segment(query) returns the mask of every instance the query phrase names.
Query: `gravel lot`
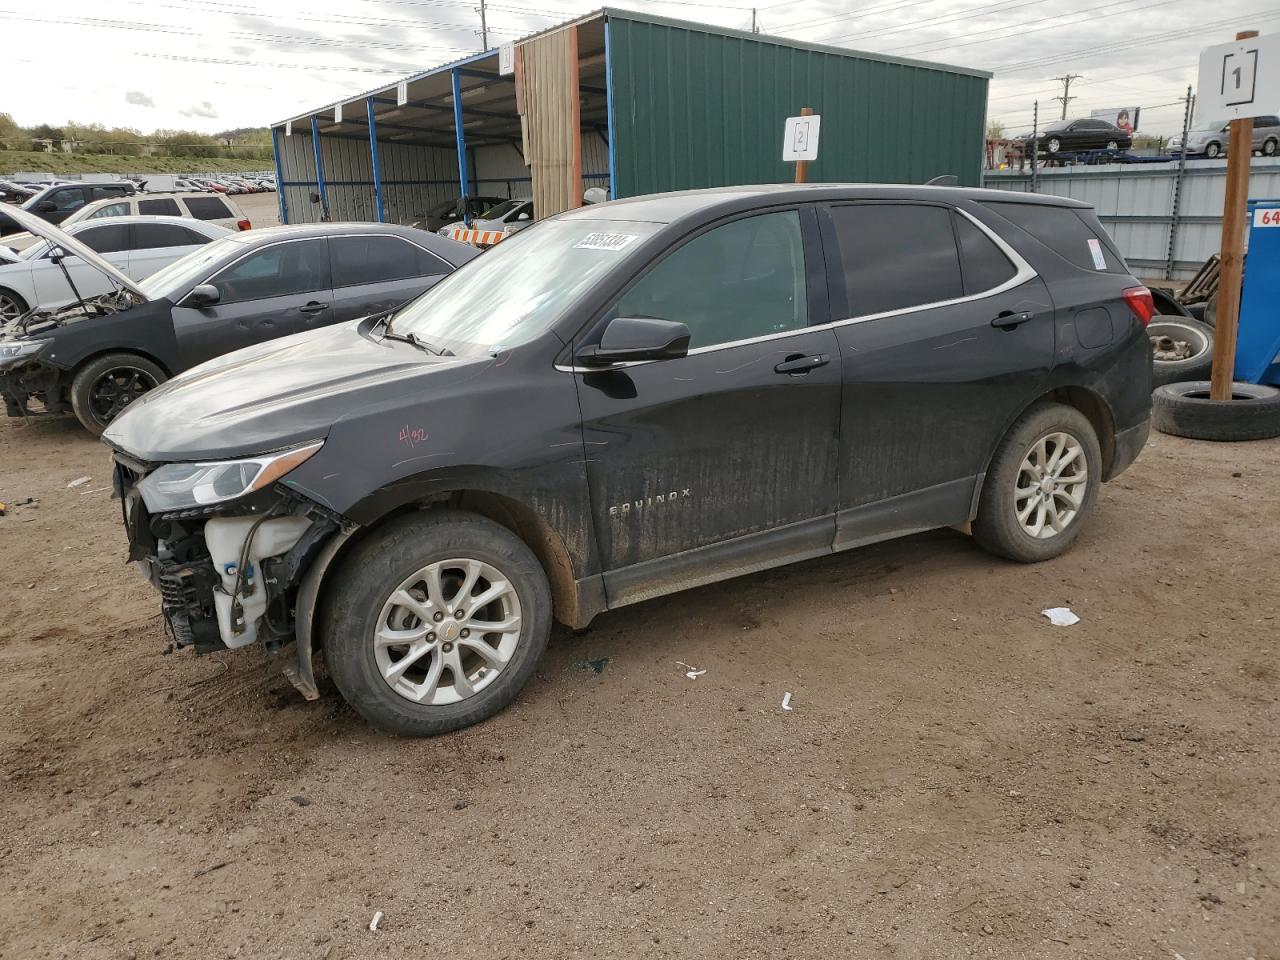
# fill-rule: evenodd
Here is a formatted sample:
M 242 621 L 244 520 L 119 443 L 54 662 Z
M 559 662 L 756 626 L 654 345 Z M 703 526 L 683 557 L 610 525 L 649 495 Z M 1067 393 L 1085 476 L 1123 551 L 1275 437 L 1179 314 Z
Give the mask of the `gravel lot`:
M 1069 556 L 1032 568 L 999 563 L 945 530 L 690 592 L 605 615 L 581 635 L 558 631 L 538 675 L 513 707 L 479 727 L 428 742 L 381 737 L 345 707 L 326 681 L 320 702 L 304 703 L 258 652 L 166 655 L 156 595 L 123 561 L 124 545 L 105 449 L 69 421 L 0 425 L 0 500 L 38 499 L 0 518 L 6 572 L 0 662 L 0 958 L 698 957 L 817 957 L 1280 958 L 1280 752 L 1276 654 L 1280 441 L 1215 446 L 1157 436 L 1133 470 L 1104 490 L 1093 525 Z M 1051 627 L 1039 611 L 1065 604 L 1083 618 L 1075 627 Z

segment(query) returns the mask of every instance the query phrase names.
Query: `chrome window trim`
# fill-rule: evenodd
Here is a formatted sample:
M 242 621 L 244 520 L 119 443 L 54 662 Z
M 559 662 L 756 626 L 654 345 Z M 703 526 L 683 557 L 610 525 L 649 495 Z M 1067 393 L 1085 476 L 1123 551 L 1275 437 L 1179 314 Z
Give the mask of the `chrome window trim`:
M 690 349 L 686 355 L 690 356 L 778 339 L 812 331 L 831 329 L 981 300 L 1012 290 L 1039 275 L 1016 250 L 976 217 L 957 207 L 949 207 L 967 219 L 994 243 L 1015 267 L 1015 275 L 1005 282 L 987 290 L 957 298 L 872 314 L 850 317 L 761 336 Z M 584 367 L 555 363 L 555 369 L 562 372 L 579 373 L 595 373 L 667 361 L 648 360 L 626 362 L 596 367 Z

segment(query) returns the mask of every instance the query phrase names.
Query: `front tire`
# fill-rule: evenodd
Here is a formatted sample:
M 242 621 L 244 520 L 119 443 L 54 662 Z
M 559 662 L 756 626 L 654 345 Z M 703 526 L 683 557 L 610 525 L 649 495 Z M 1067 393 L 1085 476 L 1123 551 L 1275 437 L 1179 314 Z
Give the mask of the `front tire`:
M 1075 408 L 1055 403 L 1037 403 L 1017 419 L 999 445 L 988 469 L 972 529 L 975 540 L 987 551 L 1018 562 L 1031 563 L 1051 559 L 1068 550 L 1080 533 L 1095 502 L 1102 472 L 1102 457 L 1096 433 L 1087 418 Z
M 529 547 L 504 527 L 483 517 L 454 510 L 434 509 L 394 520 L 358 545 L 341 566 L 329 595 L 324 640 L 325 660 L 340 692 L 359 714 L 378 727 L 393 734 L 416 737 L 437 735 L 478 723 L 507 706 L 531 676 L 545 648 L 551 625 L 551 597 L 546 575 Z
M 75 373 L 71 387 L 72 408 L 78 420 L 92 435 L 99 436 L 114 419 L 141 396 L 167 379 L 165 372 L 154 362 L 136 354 L 119 353 L 105 355 L 87 363 Z
M 16 293 L 7 289 L 0 289 L 0 324 L 16 319 L 28 311 L 29 307 L 24 299 Z
M 1054 154 L 1058 153 L 1061 148 L 1061 141 L 1055 137 L 1048 140 L 1046 146 L 1049 153 Z
M 1212 142 L 1205 147 L 1205 156 L 1210 159 L 1216 159 L 1222 152 L 1220 144 Z
M 1263 156 L 1272 157 L 1276 155 L 1280 141 L 1274 138 L 1269 138 L 1264 143 L 1262 149 Z

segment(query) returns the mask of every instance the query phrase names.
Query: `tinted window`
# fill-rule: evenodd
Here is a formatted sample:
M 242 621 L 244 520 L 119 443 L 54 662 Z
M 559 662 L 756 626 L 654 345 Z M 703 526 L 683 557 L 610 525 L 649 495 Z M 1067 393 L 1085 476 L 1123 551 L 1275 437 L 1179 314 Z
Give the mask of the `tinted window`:
M 95 186 L 91 188 L 91 199 L 95 200 L 126 195 L 127 191 L 124 187 L 116 186 Z
M 102 254 L 124 251 L 129 249 L 129 226 L 125 224 L 103 224 L 76 233 L 74 237 L 91 249 Z
M 447 273 L 449 269 L 445 263 L 414 245 L 396 237 L 370 235 L 330 238 L 330 244 L 335 288 Z
M 801 328 L 807 323 L 805 272 L 799 215 L 795 210 L 744 218 L 713 229 L 680 246 L 649 271 L 615 305 L 613 316 L 658 318 L 686 323 L 691 333 L 690 348 L 696 348 Z
M 85 202 L 82 190 L 78 187 L 54 191 L 47 199 L 52 201 L 55 205 L 55 209 L 59 211 L 71 211 L 83 206 Z
M 222 199 L 215 196 L 209 197 L 193 197 L 185 198 L 184 202 L 191 216 L 197 219 L 206 220 L 226 219 L 235 217 L 233 213 Z
M 127 216 L 131 213 L 129 204 L 126 200 L 119 202 L 107 204 L 89 215 L 87 219 L 95 219 L 107 217 Z
M 328 288 L 327 252 L 323 238 L 274 244 L 252 253 L 225 270 L 211 281 L 220 289 L 222 303 L 228 303 L 321 291 Z
M 1091 240 L 1098 244 L 1109 272 L 1124 272 L 1125 268 L 1116 258 L 1111 250 L 1072 208 L 1029 203 L 992 202 L 985 205 L 1011 221 L 1068 261 L 1086 270 L 1095 270 Z
M 986 291 L 1005 283 L 1015 275 L 1016 268 L 995 243 L 966 217 L 957 215 L 955 219 L 960 250 L 965 294 L 974 294 Z
M 138 200 L 138 213 L 144 215 L 182 216 L 182 212 L 176 201 L 171 198 Z
M 209 238 L 185 227 L 175 224 L 147 223 L 137 223 L 135 227 L 135 249 L 148 249 L 197 245 L 202 245 L 209 242 Z
M 963 293 L 958 252 L 947 208 L 927 205 L 893 204 L 861 204 L 832 207 L 831 212 L 840 251 L 850 316 L 861 316 L 908 308 L 958 298 Z

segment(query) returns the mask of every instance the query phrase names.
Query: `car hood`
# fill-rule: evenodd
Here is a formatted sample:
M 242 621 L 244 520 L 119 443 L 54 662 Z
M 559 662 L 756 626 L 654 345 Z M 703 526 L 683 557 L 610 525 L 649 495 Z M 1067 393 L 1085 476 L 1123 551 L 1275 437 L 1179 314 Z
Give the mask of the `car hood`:
M 57 227 L 21 208 L 16 208 L 3 211 L 30 234 L 50 241 L 67 252 L 75 255 L 101 272 L 122 289 L 126 290 L 137 298 L 139 302 L 146 302 L 149 298 L 131 279 L 94 251 Z
M 326 437 L 332 427 L 350 413 L 403 405 L 405 396 L 418 396 L 426 387 L 406 386 L 404 381 L 433 375 L 439 371 L 490 362 L 490 358 L 435 357 L 412 345 L 372 335 L 368 319 L 273 340 L 219 357 L 189 370 L 143 396 L 108 427 L 102 439 L 128 456 L 150 463 L 239 458 Z

